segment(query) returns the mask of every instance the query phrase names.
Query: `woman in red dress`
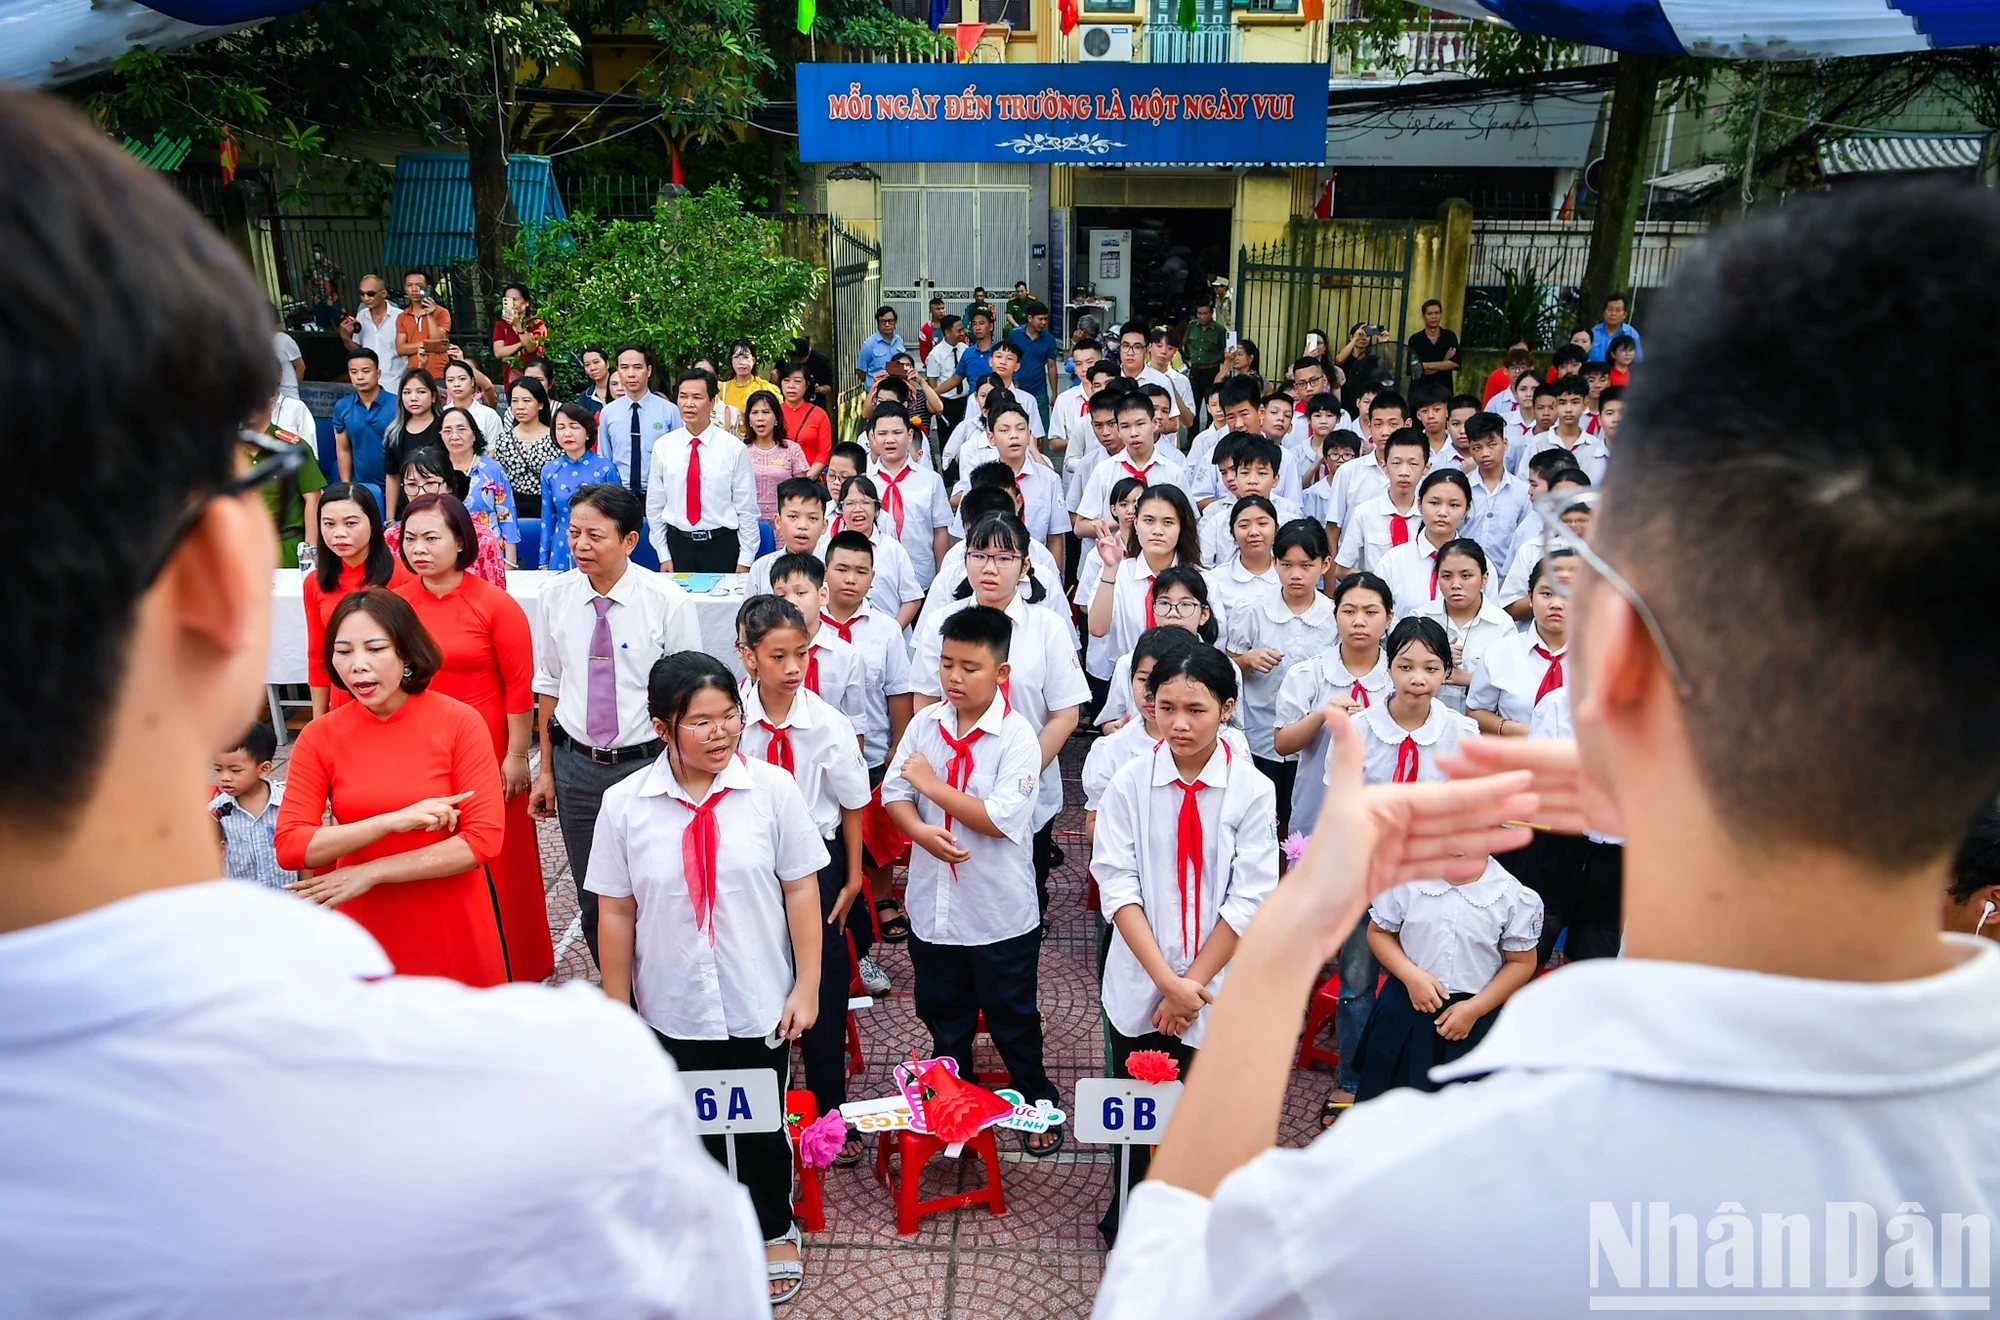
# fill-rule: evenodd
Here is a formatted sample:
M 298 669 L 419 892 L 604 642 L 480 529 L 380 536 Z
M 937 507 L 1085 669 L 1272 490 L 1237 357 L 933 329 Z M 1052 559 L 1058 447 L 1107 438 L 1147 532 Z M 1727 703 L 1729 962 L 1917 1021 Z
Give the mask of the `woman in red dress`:
M 476 529 L 462 502 L 450 494 L 421 495 L 407 507 L 402 525 L 401 556 L 416 578 L 395 591 L 408 602 L 443 655 L 430 689 L 471 706 L 483 719 L 499 766 L 506 800 L 504 845 L 491 866 L 511 981 L 541 981 L 554 971 L 539 844 L 528 812 L 530 777 L 527 757 L 534 703 L 532 637 L 526 612 L 510 595 L 469 572 L 477 553 Z
M 383 589 L 373 588 L 344 597 L 332 612 L 323 660 L 332 679 L 354 699 L 307 726 L 296 742 L 275 830 L 276 852 L 288 869 L 313 868 L 315 875 L 289 886 L 304 898 L 342 910 L 380 943 L 398 974 L 448 977 L 476 987 L 498 985 L 507 979 L 495 901 L 485 868 L 500 852 L 504 836 L 502 789 L 487 730 L 475 710 L 445 695 L 426 691 L 442 659 L 406 600 Z M 322 824 L 330 805 L 335 825 Z
M 342 482 L 327 486 L 321 493 L 318 517 L 315 568 L 303 578 L 303 606 L 306 625 L 310 696 L 315 719 L 352 700 L 345 690 L 332 690 L 325 660 L 327 623 L 339 601 L 349 593 L 369 587 L 396 587 L 412 579 L 408 569 L 397 559 L 385 539 L 381 513 L 372 492 L 363 485 Z

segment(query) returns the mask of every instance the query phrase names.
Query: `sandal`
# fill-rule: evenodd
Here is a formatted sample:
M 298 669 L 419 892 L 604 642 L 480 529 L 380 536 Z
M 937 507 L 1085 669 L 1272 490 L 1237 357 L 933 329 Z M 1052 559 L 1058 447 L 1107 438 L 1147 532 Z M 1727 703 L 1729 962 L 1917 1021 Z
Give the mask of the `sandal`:
M 882 898 L 875 903 L 882 941 L 886 943 L 901 943 L 907 941 L 911 932 L 911 926 L 907 915 L 899 901 L 893 898 Z
M 1335 1100 L 1330 1092 L 1322 1106 L 1320 1114 L 1320 1123 L 1323 1130 L 1328 1130 L 1335 1124 L 1344 1112 L 1353 1106 L 1353 1101 L 1341 1102 Z
M 1043 1159 L 1053 1156 L 1062 1149 L 1065 1143 L 1063 1127 L 1051 1127 L 1043 1134 L 1021 1132 L 1019 1139 L 1021 1148 L 1024 1153 L 1032 1158 Z M 1037 1135 L 1045 1135 L 1054 1136 L 1054 1140 L 1045 1146 L 1037 1147 L 1030 1144 L 1032 1138 Z
M 801 1233 L 795 1222 L 785 1234 L 765 1242 L 767 1247 L 789 1244 L 801 1252 L 800 1259 L 780 1261 L 767 1260 L 767 1283 L 788 1283 L 787 1288 L 769 1295 L 769 1302 L 774 1307 L 791 1301 L 803 1290 L 804 1278 Z
M 846 1140 L 841 1150 L 832 1160 L 832 1166 L 843 1168 L 853 1167 L 859 1163 L 865 1151 L 864 1138 L 850 1126 Z

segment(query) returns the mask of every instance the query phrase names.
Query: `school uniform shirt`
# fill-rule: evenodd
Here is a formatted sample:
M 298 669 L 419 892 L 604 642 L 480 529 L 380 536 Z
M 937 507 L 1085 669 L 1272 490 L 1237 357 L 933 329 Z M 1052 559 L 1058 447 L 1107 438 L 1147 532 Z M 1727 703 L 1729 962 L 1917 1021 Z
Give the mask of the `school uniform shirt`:
M 1120 480 L 1129 476 L 1142 480 L 1148 485 L 1171 485 L 1186 490 L 1188 483 L 1187 471 L 1179 457 L 1164 447 L 1157 448 L 1147 464 L 1140 466 L 1123 454 L 1115 458 L 1108 455 L 1094 467 L 1080 497 L 1077 512 L 1085 518 L 1099 519 L 1109 516 L 1109 490 Z
M 738 754 L 716 775 L 705 803 L 696 803 L 675 777 L 669 757 L 661 756 L 605 791 L 596 826 L 586 889 L 603 897 L 635 898 L 637 906 L 632 978 L 635 1011 L 657 1032 L 680 1041 L 765 1037 L 777 1026 L 796 979 L 782 883 L 811 878 L 831 860 L 792 774 Z M 697 808 L 712 802 L 717 839 L 713 909 L 707 929 L 698 924 L 682 849 Z
M 654 663 L 665 654 L 703 648 L 696 612 L 685 591 L 667 576 L 630 564 L 606 595 L 613 603 L 605 614 L 613 641 L 614 685 L 617 707 L 617 736 L 607 747 L 627 747 L 655 741 L 648 705 L 648 679 Z M 555 720 L 571 738 L 586 746 L 593 745 L 587 722 L 591 645 L 598 617 L 593 601 L 597 595 L 587 576 L 577 569 L 550 576 L 540 594 L 542 628 L 536 640 L 533 691 L 556 697 Z
M 1274 715 L 1274 726 L 1293 724 L 1325 706 L 1335 694 L 1344 695 L 1368 708 L 1384 703 L 1392 693 L 1387 660 L 1378 653 L 1376 663 L 1366 674 L 1354 674 L 1347 668 L 1337 643 L 1291 667 L 1284 677 Z M 1295 757 L 1298 767 L 1294 780 L 1290 817 L 1294 830 L 1310 834 L 1324 799 L 1331 739 L 1323 724 Z
M 1114 774 L 1098 808 L 1091 867 L 1107 924 L 1122 907 L 1139 906 L 1161 954 L 1176 975 L 1185 975 L 1204 943 L 1224 923 L 1240 936 L 1278 881 L 1278 848 L 1274 787 L 1249 759 L 1220 739 L 1194 782 L 1181 780 L 1171 748 L 1162 739 L 1145 756 L 1129 761 Z M 1114 1029 L 1134 1038 L 1152 1032 L 1152 1015 L 1163 997 L 1115 924 L 1102 976 L 1102 1003 Z M 1200 824 L 1199 871 L 1183 865 L 1183 847 L 1191 860 L 1197 853 L 1182 827 L 1187 782 L 1203 785 L 1193 796 Z M 1206 1004 L 1179 1038 L 1199 1048 L 1210 1010 Z M 1220 991 L 1227 968 L 1206 983 L 1212 994 Z
M 1092 637 L 1093 646 L 1101 639 L 1112 657 L 1130 652 L 1147 626 L 1148 603 L 1156 573 L 1148 567 L 1143 555 L 1119 560 L 1112 582 L 1112 611 L 1107 632 L 1102 638 Z M 1102 562 L 1099 558 L 1100 571 L 1092 585 L 1094 591 L 1102 582 Z
M 1389 889 L 1373 900 L 1368 920 L 1399 937 L 1398 942 L 1410 960 L 1443 984 L 1449 994 L 1478 994 L 1502 968 L 1505 953 L 1535 950 L 1543 927 L 1543 901 L 1489 856 L 1484 874 L 1467 884 L 1455 884 L 1441 879 L 1414 881 Z
M 1334 474 L 1333 493 L 1325 521 L 1333 523 L 1344 531 L 1355 508 L 1387 492 L 1390 482 L 1386 470 L 1381 466 L 1376 451 L 1370 451 L 1342 465 Z
M 1114 663 L 1121 652 L 1113 649 L 1110 636 L 1098 637 L 1086 634 L 1083 638 L 1085 671 L 1091 677 L 1102 680 L 1110 678 Z M 1079 560 L 1078 579 L 1072 602 L 1087 616 L 1088 609 L 1105 567 L 1100 556 L 1087 548 Z M 1094 546 L 1094 540 L 1085 544 Z
M 1419 529 L 1406 544 L 1391 548 L 1382 555 L 1374 570 L 1389 586 L 1395 603 L 1394 620 L 1425 613 L 1434 605 L 1441 607 L 1436 580 L 1436 558 L 1441 547 L 1432 545 L 1426 533 Z M 1486 599 L 1497 595 L 1496 579 L 1489 574 L 1483 594 Z
M 1096 718 L 1096 723 L 1101 727 L 1116 720 L 1131 721 L 1137 714 L 1133 701 L 1132 685 L 1133 651 L 1128 650 L 1117 657 L 1112 667 L 1107 686 L 1107 694 Z M 1244 741 L 1244 750 L 1248 750 L 1248 743 L 1241 736 L 1245 709 L 1240 700 L 1234 708 L 1225 727 L 1237 732 L 1238 741 Z M 1219 641 L 1214 644 L 1219 650 L 1223 644 Z
M 959 946 L 988 945 L 1029 933 L 1040 924 L 1032 852 L 1033 819 L 1038 802 L 1041 751 L 1034 727 L 997 693 L 984 714 L 968 729 L 971 769 L 963 790 L 983 803 L 1000 837 L 983 834 L 954 819 L 949 829 L 970 858 L 955 866 L 938 859 L 921 846 L 912 846 L 904 905 L 915 937 L 929 943 Z M 948 779 L 953 755 L 943 731 L 959 732 L 958 712 L 946 701 L 915 712 L 881 787 L 883 802 L 910 801 L 925 824 L 944 825 L 944 810 L 910 786 L 899 771 L 910 755 L 921 752 L 941 779 Z
M 874 574 L 868 600 L 893 619 L 908 601 L 923 599 L 923 593 L 907 554 L 884 525 L 879 517 L 869 537 L 874 550 Z M 780 548 L 757 558 L 750 567 L 748 595 L 770 593 L 772 565 L 786 552 Z M 812 552 L 824 562 L 831 535 L 824 535 Z
M 1460 535 L 1478 541 L 1489 560 L 1489 581 L 1504 577 L 1511 560 L 1513 538 L 1523 521 L 1531 518 L 1531 497 L 1526 481 L 1503 470 L 1499 485 L 1489 489 L 1476 471 L 1468 472 L 1472 493 L 1470 509 L 1460 529 Z
M 1093 740 L 1080 773 L 1080 785 L 1084 794 L 1084 808 L 1087 813 L 1096 812 L 1100 807 L 1104 792 L 1114 775 L 1134 759 L 1149 755 L 1160 736 L 1146 732 L 1144 721 L 1135 717 L 1111 732 Z M 1250 757 L 1250 749 L 1241 729 L 1231 724 L 1224 724 L 1219 731 L 1219 739 L 1230 746 L 1237 757 Z M 1129 699 L 1129 667 L 1126 688 Z
M 1448 778 L 1436 763 L 1438 756 L 1455 753 L 1462 737 L 1477 733 L 1477 724 L 1433 697 L 1424 721 L 1416 730 L 1404 730 L 1389 712 L 1387 694 L 1352 721 L 1361 738 L 1364 783 L 1381 784 L 1396 782 L 1438 782 Z
M 1302 515 L 1323 524 L 1334 520 L 1330 517 L 1334 489 L 1332 476 L 1323 476 L 1302 491 L 1299 498 Z
M 714 420 L 698 438 L 684 427 L 668 432 L 654 450 L 646 500 L 652 542 L 663 564 L 672 559 L 664 532 L 668 525 L 681 532 L 733 530 L 737 533 L 739 565 L 747 569 L 757 555 L 760 516 L 751 455 L 741 439 L 719 422 Z M 689 479 L 695 439 L 700 440 L 699 519 L 689 520 Z
M 1213 567 L 1204 570 L 1213 613 L 1220 632 L 1226 635 L 1229 619 L 1242 610 L 1281 595 L 1282 587 L 1273 563 L 1261 573 L 1253 573 L 1244 565 L 1239 553 L 1232 550 Z
M 1051 537 L 1069 532 L 1072 525 L 1065 503 L 1061 478 L 1047 462 L 1038 455 L 1030 455 L 1015 478 L 1015 485 L 1023 500 L 1021 518 L 1033 541 L 1044 542 Z M 955 491 L 962 496 L 970 487 L 970 475 L 973 465 L 961 462 L 961 475 Z M 963 539 L 966 530 L 955 509 L 951 518 L 951 530 L 955 538 Z
M 1341 523 L 1340 541 L 1335 562 L 1351 570 L 1379 573 L 1379 563 L 1397 541 L 1391 523 L 1400 522 L 1410 541 L 1422 535 L 1422 521 L 1413 498 L 1409 513 L 1398 512 L 1384 488 L 1384 493 L 1359 503 Z
M 940 562 L 937 573 L 924 597 L 925 602 L 914 623 L 919 630 L 956 606 L 958 588 L 968 579 L 964 564 L 965 547 L 962 541 L 952 545 Z M 1040 604 L 1062 620 L 1074 650 L 1078 636 L 1072 612 L 1062 592 L 1063 574 L 1044 542 L 1030 538 L 1029 561 L 1035 577 L 1045 589 Z M 1020 590 L 1026 592 L 1025 578 Z
M 1518 634 L 1519 626 L 1490 595 L 1481 596 L 1479 612 L 1469 621 L 1461 625 L 1449 618 L 1443 600 L 1422 602 L 1415 612 L 1419 616 L 1433 618 L 1444 630 L 1448 639 L 1461 645 L 1461 659 L 1448 681 L 1470 685 L 1474 665 L 1494 644 Z
M 1524 472 L 1528 461 L 1539 453 L 1558 448 L 1567 448 L 1578 466 L 1591 480 L 1593 486 L 1602 485 L 1610 457 L 1609 451 L 1601 439 L 1585 430 L 1573 446 L 1565 446 L 1553 429 L 1538 436 L 1529 437 L 1522 447 L 1521 468 Z
M 1049 611 L 1028 604 L 1017 590 L 1004 610 L 1014 625 L 1009 654 L 1010 674 L 1004 693 L 1007 702 L 1039 735 L 1053 712 L 1085 705 L 1092 696 L 1077 659 L 1074 644 Z M 970 595 L 926 623 L 917 633 L 910 667 L 912 691 L 941 700 L 941 627 L 944 619 L 976 602 Z M 1040 787 L 1032 824 L 1037 831 L 1060 811 L 1064 795 L 1059 757 L 1038 770 Z
M 1340 645 L 1335 605 L 1317 591 L 1305 612 L 1296 614 L 1280 595 L 1240 612 L 1230 620 L 1227 649 L 1233 656 L 1264 647 L 1282 651 L 1283 657 L 1269 673 L 1242 672 L 1242 689 L 1239 707 L 1255 755 L 1268 759 L 1290 761 L 1296 757 L 1279 757 L 1272 742 L 1278 695 L 1291 668 Z
M 809 641 L 806 678 L 801 690 L 812 691 L 839 711 L 855 710 L 865 698 L 863 661 L 855 648 L 844 642 L 836 631 L 822 623 Z
M 1090 395 L 1082 385 L 1073 385 L 1060 392 L 1050 404 L 1046 435 L 1052 438 L 1059 435 L 1066 440 L 1065 454 L 1073 453 L 1077 444 L 1075 429 L 1080 422 L 1088 429 L 1088 402 Z
M 803 686 L 794 696 L 792 706 L 783 719 L 771 721 L 764 708 L 758 686 L 753 681 L 743 693 L 744 728 L 739 749 L 750 759 L 782 767 L 772 748 L 789 745 L 793 764 L 792 774 L 821 838 L 830 840 L 841 824 L 841 809 L 861 809 L 869 803 L 872 793 L 855 728 L 846 715 Z
M 822 613 L 821 625 L 852 647 L 861 664 L 861 704 L 847 713 L 861 736 L 864 760 L 869 767 L 885 765 L 889 754 L 890 719 L 886 699 L 912 693 L 906 637 L 892 615 L 885 614 L 870 600 L 864 600 L 853 616 L 843 624 Z
M 882 500 L 879 518 L 884 519 L 909 557 L 919 583 L 927 589 L 935 575 L 937 558 L 932 533 L 940 527 L 949 530 L 953 513 L 942 478 L 927 467 L 908 462 L 894 475 L 878 464 L 871 465 L 869 473 Z
M 1236 544 L 1231 533 L 1230 516 L 1238 502 L 1237 497 L 1224 494 L 1199 513 L 1197 527 L 1203 565 L 1211 567 L 1221 564 L 1236 553 Z M 1286 495 L 1273 493 L 1270 498 L 1277 515 L 1278 527 L 1304 516 L 1303 508 L 1296 500 Z
M 1219 469 L 1214 460 L 1214 451 L 1221 438 L 1229 433 L 1228 428 L 1223 426 L 1211 426 L 1198 433 L 1191 442 L 1185 461 L 1188 474 L 1188 492 L 1195 501 L 1218 498 L 1227 491 L 1220 482 Z
M 1565 657 L 1567 646 L 1548 646 L 1532 622 L 1529 627 L 1492 643 L 1474 666 L 1466 700 L 1468 710 L 1494 710 L 1501 719 L 1528 725 L 1540 695 L 1566 684 L 1567 669 L 1551 678 L 1550 669 Z

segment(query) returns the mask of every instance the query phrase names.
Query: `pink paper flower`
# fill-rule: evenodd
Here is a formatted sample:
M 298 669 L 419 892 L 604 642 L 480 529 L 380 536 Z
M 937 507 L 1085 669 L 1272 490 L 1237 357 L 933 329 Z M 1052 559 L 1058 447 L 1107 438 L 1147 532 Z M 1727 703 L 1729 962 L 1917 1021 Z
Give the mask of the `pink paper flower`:
M 800 1131 L 798 1139 L 799 1158 L 802 1164 L 811 1168 L 825 1168 L 830 1166 L 847 1140 L 847 1126 L 845 1120 L 837 1111 L 820 1117 Z
M 1133 1079 L 1152 1084 L 1175 1081 L 1179 1079 L 1179 1066 L 1172 1056 L 1163 1051 L 1155 1050 L 1140 1050 L 1127 1055 L 1126 1068 Z
M 1282 847 L 1283 854 L 1289 863 L 1296 865 L 1304 854 L 1309 843 L 1309 836 L 1294 830 L 1283 842 Z

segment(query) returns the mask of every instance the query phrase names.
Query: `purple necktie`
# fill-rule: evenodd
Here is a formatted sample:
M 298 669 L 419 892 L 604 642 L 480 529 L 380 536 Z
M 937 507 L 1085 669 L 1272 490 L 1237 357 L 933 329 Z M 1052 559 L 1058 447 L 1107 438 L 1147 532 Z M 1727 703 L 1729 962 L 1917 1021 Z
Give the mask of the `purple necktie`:
M 598 748 L 610 748 L 616 745 L 619 727 L 616 692 L 616 670 L 612 637 L 607 615 L 614 602 L 609 596 L 597 595 L 591 602 L 598 616 L 590 640 L 586 686 L 586 733 L 591 743 Z

